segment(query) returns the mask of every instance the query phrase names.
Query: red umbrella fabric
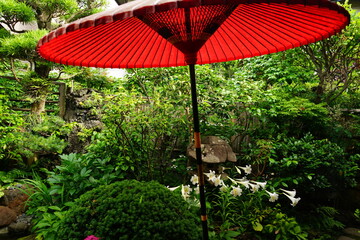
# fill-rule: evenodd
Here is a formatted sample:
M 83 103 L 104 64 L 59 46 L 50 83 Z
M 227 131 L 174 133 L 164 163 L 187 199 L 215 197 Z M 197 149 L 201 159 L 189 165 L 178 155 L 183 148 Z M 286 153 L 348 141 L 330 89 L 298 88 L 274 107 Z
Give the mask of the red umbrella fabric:
M 191 64 L 202 64 L 240 59 L 282 51 L 321 40 L 341 31 L 349 22 L 349 16 L 346 10 L 339 6 L 326 0 L 197 0 L 147 0 L 135 1 L 122 5 L 114 9 L 87 17 L 53 31 L 40 41 L 38 47 L 40 55 L 46 59 L 62 64 L 91 67 L 110 68 L 143 68 L 181 66 Z
M 57 29 L 41 39 L 38 44 L 38 52 L 45 59 L 62 64 L 88 67 L 111 68 L 138 68 L 167 67 L 189 65 L 190 71 L 195 145 L 198 170 L 200 194 L 201 216 L 204 240 L 208 240 L 208 233 L 201 148 L 200 134 L 194 65 L 226 61 L 251 57 L 282 51 L 315 42 L 326 38 L 339 32 L 349 24 L 350 16 L 346 10 L 334 3 L 324 0 L 136 0 L 113 9 L 84 18 Z

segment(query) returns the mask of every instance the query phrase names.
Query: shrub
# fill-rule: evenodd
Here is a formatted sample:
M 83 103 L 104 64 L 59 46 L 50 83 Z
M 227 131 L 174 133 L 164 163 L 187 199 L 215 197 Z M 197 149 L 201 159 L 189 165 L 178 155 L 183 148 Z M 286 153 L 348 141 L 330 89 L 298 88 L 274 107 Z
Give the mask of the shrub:
M 325 139 L 317 140 L 310 134 L 306 134 L 302 139 L 289 138 L 285 138 L 273 145 L 272 154 L 268 171 L 281 178 L 290 185 L 298 185 L 297 189 L 301 188 L 301 192 L 308 193 L 314 193 L 322 189 L 327 189 L 331 188 L 342 189 L 343 187 L 354 186 L 356 185 L 355 177 L 358 170 L 356 154 L 352 157 L 347 156 L 343 149 L 336 144 Z
M 176 195 L 163 186 L 156 182 L 140 182 L 133 180 L 126 180 L 105 186 L 101 186 L 86 193 L 76 200 L 74 207 L 70 208 L 60 228 L 58 239 L 83 239 L 87 236 L 94 235 L 102 239 L 154 239 L 158 240 L 165 239 L 200 239 L 200 233 L 197 221 L 197 217 L 189 208 L 187 204 L 181 197 Z

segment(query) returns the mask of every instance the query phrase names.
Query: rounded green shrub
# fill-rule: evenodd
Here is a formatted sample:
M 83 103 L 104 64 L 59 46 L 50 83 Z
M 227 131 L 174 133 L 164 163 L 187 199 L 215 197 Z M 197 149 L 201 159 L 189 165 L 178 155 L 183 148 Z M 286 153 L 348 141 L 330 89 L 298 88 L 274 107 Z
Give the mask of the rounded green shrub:
M 81 240 L 90 235 L 94 235 L 103 240 L 107 239 L 112 240 L 120 239 L 133 240 L 151 239 L 162 240 L 180 239 L 184 240 L 191 239 L 200 239 L 200 231 L 198 222 L 198 218 L 195 213 L 191 211 L 188 204 L 179 196 L 172 192 L 162 185 L 156 182 L 140 182 L 133 180 L 126 180 L 103 186 L 101 186 L 83 194 L 80 198 L 76 200 L 74 205 L 68 212 L 60 227 L 58 239 L 73 240 L 71 239 Z

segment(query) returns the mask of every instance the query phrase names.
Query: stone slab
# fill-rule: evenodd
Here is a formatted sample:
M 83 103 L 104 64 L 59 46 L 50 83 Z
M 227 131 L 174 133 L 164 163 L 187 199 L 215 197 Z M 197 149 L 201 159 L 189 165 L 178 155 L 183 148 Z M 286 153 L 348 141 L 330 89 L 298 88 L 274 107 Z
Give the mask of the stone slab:
M 344 234 L 352 236 L 359 238 L 360 238 L 360 229 L 354 228 L 347 228 L 343 230 Z
M 353 240 L 355 239 L 345 236 L 341 236 L 337 239 L 340 240 Z

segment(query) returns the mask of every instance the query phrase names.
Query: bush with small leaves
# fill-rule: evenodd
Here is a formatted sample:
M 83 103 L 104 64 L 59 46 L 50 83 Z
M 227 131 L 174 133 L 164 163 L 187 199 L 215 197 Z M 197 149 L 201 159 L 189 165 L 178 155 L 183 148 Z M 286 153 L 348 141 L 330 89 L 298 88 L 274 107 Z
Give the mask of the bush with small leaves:
M 141 182 L 134 180 L 126 180 L 107 185 L 96 188 L 84 194 L 76 200 L 74 206 L 69 210 L 60 227 L 58 239 L 66 239 L 68 240 L 83 239 L 90 235 L 94 235 L 104 240 L 124 239 L 128 240 L 135 239 L 148 239 L 165 240 L 178 239 L 187 240 L 193 239 L 195 240 L 200 239 L 200 232 L 198 218 L 192 211 L 187 203 L 179 196 L 175 194 L 162 185 L 156 182 Z

